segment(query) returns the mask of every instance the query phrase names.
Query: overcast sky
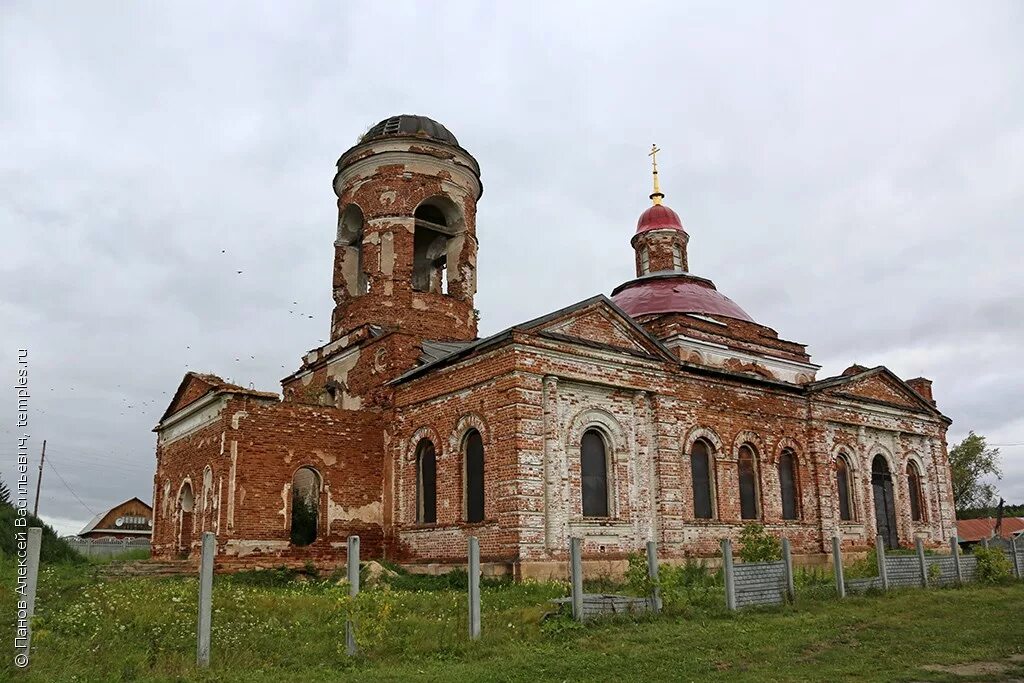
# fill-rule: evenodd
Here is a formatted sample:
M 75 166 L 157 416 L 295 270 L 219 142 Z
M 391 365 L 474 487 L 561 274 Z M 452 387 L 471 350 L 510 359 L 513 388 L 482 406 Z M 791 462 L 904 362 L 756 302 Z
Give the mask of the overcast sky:
M 648 148 L 657 141 L 663 190 L 690 233 L 690 266 L 784 338 L 806 343 L 824 378 L 852 364 L 885 364 L 901 377 L 932 377 L 938 406 L 952 419 L 951 444 L 972 429 L 1004 446 L 1003 496 L 1024 503 L 1024 276 L 1020 271 L 1024 248 L 1024 6 L 1020 3 L 665 3 L 387 3 L 161 4 L 7 2 L 0 11 L 0 377 L 13 386 L 16 348 L 29 349 L 34 459 L 43 438 L 49 439 L 40 513 L 63 533 L 76 533 L 92 515 L 132 496 L 151 500 L 155 437 L 151 431 L 186 369 L 214 372 L 237 383 L 270 390 L 328 335 L 336 206 L 331 184 L 337 159 L 367 127 L 394 113 L 419 113 L 441 120 L 480 162 L 485 189 L 478 216 L 481 335 L 616 287 L 634 274 L 629 239 L 650 192 Z M 9 483 L 14 476 L 14 395 L 9 388 L 0 394 L 0 471 Z

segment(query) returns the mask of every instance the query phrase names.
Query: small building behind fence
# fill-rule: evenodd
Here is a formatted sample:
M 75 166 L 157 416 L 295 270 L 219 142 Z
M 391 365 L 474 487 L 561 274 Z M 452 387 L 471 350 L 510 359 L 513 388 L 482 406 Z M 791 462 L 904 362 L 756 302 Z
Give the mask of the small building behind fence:
M 96 515 L 78 534 L 78 538 L 91 540 L 104 539 L 142 539 L 146 541 L 147 548 L 152 535 L 153 521 L 153 511 L 151 506 L 138 498 L 134 497 L 117 505 L 105 512 Z

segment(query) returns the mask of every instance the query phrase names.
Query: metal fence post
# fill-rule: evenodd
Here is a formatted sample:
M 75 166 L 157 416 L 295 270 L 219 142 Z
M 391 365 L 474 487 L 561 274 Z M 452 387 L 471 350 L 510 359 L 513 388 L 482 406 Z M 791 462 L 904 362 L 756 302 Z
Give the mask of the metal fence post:
M 572 608 L 573 618 L 579 621 L 583 621 L 583 593 L 582 560 L 581 551 L 582 539 L 574 537 L 570 539 L 570 572 L 572 596 Z
M 722 544 L 723 568 L 725 587 L 727 609 L 732 610 L 737 610 L 736 600 L 732 546 L 730 539 L 723 539 Z
M 885 553 L 885 545 L 882 537 L 880 534 L 876 536 L 876 550 L 879 578 L 881 582 L 881 587 L 883 591 L 888 591 L 889 585 Z
M 647 542 L 646 547 L 647 556 L 648 574 L 652 586 L 650 599 L 652 612 L 657 613 L 661 613 L 662 605 L 659 582 L 659 572 L 656 542 L 652 540 Z
M 1024 578 L 1022 576 L 1020 564 L 1020 558 L 1017 547 L 1017 537 L 1010 537 L 1010 546 L 1011 560 L 1013 564 L 1013 574 L 1019 579 Z
M 359 562 L 360 540 L 358 535 L 348 536 L 347 543 L 347 575 L 350 597 L 353 603 L 359 592 Z M 348 656 L 354 656 L 358 653 L 355 636 L 355 625 L 353 619 L 347 619 L 346 624 L 346 651 Z
M 845 598 L 846 591 L 845 590 L 844 571 L 842 562 L 841 545 L 841 541 L 839 535 L 834 535 L 832 540 L 834 573 L 836 585 L 837 594 L 840 599 Z
M 468 590 L 469 612 L 469 636 L 471 640 L 478 640 L 481 633 L 480 590 L 480 560 L 479 541 L 476 536 L 470 536 L 468 540 Z
M 790 543 L 788 538 L 783 537 L 781 541 L 782 556 L 782 560 L 784 564 L 784 570 L 786 585 L 787 598 L 789 602 L 793 602 L 795 598 L 794 576 Z
M 924 589 L 928 587 L 928 567 L 924 550 L 923 538 L 918 537 L 915 541 L 919 567 L 921 585 Z
M 17 652 L 15 663 L 20 669 L 28 666 L 29 662 L 32 632 L 31 627 L 31 621 L 33 617 L 37 589 L 42 533 L 42 527 L 30 527 L 27 531 L 27 572 L 25 588 L 24 611 L 19 608 L 17 616 L 19 622 L 24 618 L 25 632 L 24 638 L 15 637 L 15 645 Z
M 211 532 L 203 532 L 201 542 L 199 594 L 199 609 L 197 633 L 197 664 L 201 667 L 208 667 L 210 662 L 212 606 L 212 588 L 215 547 L 215 535 Z
M 954 572 L 956 584 L 961 585 L 963 580 L 960 559 L 958 540 L 957 536 L 953 534 L 950 539 L 951 552 L 953 560 Z

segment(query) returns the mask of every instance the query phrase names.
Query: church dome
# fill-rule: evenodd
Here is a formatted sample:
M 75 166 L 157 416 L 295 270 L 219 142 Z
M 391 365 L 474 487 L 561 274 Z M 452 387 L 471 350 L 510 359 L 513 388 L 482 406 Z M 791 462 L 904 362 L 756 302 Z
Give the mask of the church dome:
M 455 146 L 459 146 L 458 140 L 444 125 L 428 117 L 404 114 L 390 117 L 381 121 L 369 129 L 360 139 L 360 143 L 376 139 L 391 137 L 421 137 Z
M 684 273 L 674 272 L 663 272 L 648 275 L 620 285 L 612 293 L 612 301 L 633 318 L 649 314 L 688 313 L 722 316 L 754 323 L 753 319 L 736 303 L 716 289 L 714 283 L 709 280 Z
M 637 234 L 653 230 L 664 229 L 673 229 L 684 230 L 681 221 L 677 213 L 663 204 L 654 204 L 642 213 L 637 224 Z

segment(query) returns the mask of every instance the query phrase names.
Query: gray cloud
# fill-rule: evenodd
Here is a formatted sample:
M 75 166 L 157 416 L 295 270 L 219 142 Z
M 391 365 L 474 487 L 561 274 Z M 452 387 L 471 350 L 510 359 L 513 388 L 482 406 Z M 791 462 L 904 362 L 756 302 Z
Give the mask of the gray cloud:
M 10 378 L 15 348 L 31 349 L 35 449 L 47 437 L 54 465 L 89 508 L 98 511 L 127 497 L 152 493 L 153 426 L 186 368 L 212 371 L 269 389 L 327 334 L 335 206 L 330 184 L 335 160 L 367 126 L 392 113 L 421 112 L 445 122 L 482 164 L 485 192 L 479 211 L 481 332 L 487 333 L 613 287 L 632 276 L 631 231 L 650 191 L 646 149 L 659 142 L 664 190 L 691 233 L 691 267 L 784 337 L 805 343 L 828 374 L 853 362 L 886 364 L 903 377 L 931 376 L 940 406 L 953 418 L 952 439 L 976 428 L 995 442 L 1024 443 L 1021 409 L 1024 280 L 1019 273 L 1024 166 L 1024 15 L 1016 3 L 857 6 L 674 4 L 670 6 L 355 3 L 257 8 L 248 5 L 134 6 L 115 10 L 7 3 L 0 11 L 0 225 L 5 250 L 0 275 L 0 368 Z M 41 509 L 66 527 L 90 515 L 48 471 Z M 1012 500 L 1024 501 L 1024 448 L 1006 447 L 1003 490 Z M 0 471 L 10 478 L 14 435 L 0 421 Z M 10 391 L 0 409 L 13 415 Z

